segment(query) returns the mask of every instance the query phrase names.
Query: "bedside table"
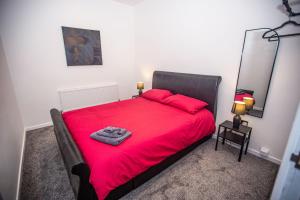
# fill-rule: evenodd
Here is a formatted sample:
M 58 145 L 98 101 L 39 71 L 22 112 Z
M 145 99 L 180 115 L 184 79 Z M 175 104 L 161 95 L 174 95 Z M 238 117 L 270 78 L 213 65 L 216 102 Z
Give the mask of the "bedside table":
M 242 120 L 242 124 L 240 125 L 239 129 L 233 128 L 233 123 L 230 121 L 227 120 L 225 121 L 219 125 L 216 143 L 215 148 L 215 150 L 217 150 L 219 137 L 220 138 L 223 138 L 222 143 L 223 145 L 225 142 L 225 140 L 227 140 L 237 144 L 241 145 L 238 161 L 240 162 L 241 160 L 242 154 L 244 147 L 245 143 L 246 145 L 245 154 L 247 154 L 247 151 L 251 135 L 252 129 L 253 128 L 249 127 L 247 121 Z M 248 125 L 241 125 L 244 123 L 246 123 Z
M 138 95 L 134 95 L 133 94 L 132 99 L 137 98 L 140 96 Z

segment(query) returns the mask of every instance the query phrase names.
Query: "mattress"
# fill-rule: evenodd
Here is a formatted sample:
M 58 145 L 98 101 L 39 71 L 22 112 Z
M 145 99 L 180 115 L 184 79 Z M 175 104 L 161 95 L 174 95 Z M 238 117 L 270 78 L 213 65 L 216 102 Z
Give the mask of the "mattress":
M 213 114 L 205 108 L 193 115 L 179 109 L 140 97 L 139 98 L 127 100 L 101 105 L 70 111 L 63 113 L 63 119 L 73 139 L 90 169 L 90 182 L 93 186 L 99 199 L 104 199 L 111 191 L 145 171 L 149 168 L 159 163 L 165 159 L 215 131 L 215 124 Z M 116 147 L 96 141 L 90 138 L 90 134 L 108 126 L 114 126 L 124 128 L 132 132 L 132 136 Z

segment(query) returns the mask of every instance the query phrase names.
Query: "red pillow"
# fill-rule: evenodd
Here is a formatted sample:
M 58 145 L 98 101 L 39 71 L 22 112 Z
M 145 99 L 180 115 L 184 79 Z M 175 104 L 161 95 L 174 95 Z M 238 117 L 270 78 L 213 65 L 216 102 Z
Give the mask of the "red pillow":
M 158 89 L 152 89 L 150 90 L 149 90 L 142 94 L 142 98 L 143 97 L 147 99 L 155 101 L 160 102 L 162 103 L 164 99 L 168 97 L 173 95 L 170 91 L 166 90 Z
M 164 103 L 177 108 L 183 110 L 192 114 L 194 114 L 196 113 L 208 105 L 206 102 L 193 98 L 185 96 L 180 94 L 177 94 L 164 99 L 163 103 Z

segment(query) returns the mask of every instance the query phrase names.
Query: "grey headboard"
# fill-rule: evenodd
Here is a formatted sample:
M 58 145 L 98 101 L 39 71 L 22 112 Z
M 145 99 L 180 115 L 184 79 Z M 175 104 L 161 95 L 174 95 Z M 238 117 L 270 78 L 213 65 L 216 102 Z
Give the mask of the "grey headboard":
M 152 88 L 155 89 L 165 89 L 169 90 L 175 94 L 179 93 L 184 95 L 205 101 L 209 104 L 207 108 L 213 113 L 216 119 L 217 107 L 218 87 L 221 80 L 221 76 L 214 76 L 204 75 L 192 74 L 180 73 L 160 71 L 156 71 L 153 73 Z

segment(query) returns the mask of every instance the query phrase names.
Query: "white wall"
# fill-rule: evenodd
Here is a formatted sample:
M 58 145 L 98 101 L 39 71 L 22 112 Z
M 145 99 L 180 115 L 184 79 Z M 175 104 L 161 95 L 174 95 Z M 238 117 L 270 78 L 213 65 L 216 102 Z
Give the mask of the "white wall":
M 21 114 L 18 107 L 14 90 L 3 49 L 1 39 L 0 40 L 0 92 L 1 96 L 0 105 L 0 178 L 0 192 L 2 193 L 2 197 L 6 200 L 12 200 L 16 198 L 19 170 L 21 159 L 21 154 L 24 136 L 24 130 L 23 123 L 21 118 Z
M 0 34 L 2 35 L 4 48 L 6 52 L 9 68 L 11 73 L 22 115 L 25 127 L 30 127 L 45 123 L 50 122 L 49 110 L 54 107 L 58 107 L 59 103 L 57 91 L 58 88 L 64 88 L 97 84 L 104 82 L 116 82 L 119 84 L 120 98 L 126 98 L 136 92 L 135 87 L 136 80 L 131 76 L 134 72 L 134 29 L 133 8 L 110 0 L 51 0 L 53 1 L 43 0 L 38 1 L 32 0 L 23 1 L 21 0 L 6 1 L 2 7 L 4 12 L 0 19 L 2 23 L 0 30 Z M 96 30 L 100 30 L 102 47 L 103 66 L 90 66 L 68 67 L 67 68 L 62 35 L 61 26 L 65 26 L 90 29 Z
M 277 8 L 281 1 L 268 0 L 264 1 L 257 0 L 241 1 L 237 0 L 229 1 L 170 0 L 147 0 L 136 6 L 135 13 L 135 24 L 136 66 L 140 73 L 140 78 L 146 82 L 146 87 L 150 87 L 151 74 L 153 70 L 165 70 L 181 72 L 204 74 L 221 75 L 223 79 L 221 83 L 220 90 L 217 124 L 226 119 L 232 119 L 231 108 L 237 79 L 244 34 L 246 29 L 278 26 L 287 19 Z M 258 151 L 262 145 L 269 148 L 271 156 L 275 161 L 281 159 L 287 140 L 300 96 L 299 84 L 300 74 L 300 55 L 300 37 L 282 39 L 267 100 L 263 119 L 246 116 L 242 118 L 250 121 L 250 126 L 254 127 L 250 145 L 252 152 Z

